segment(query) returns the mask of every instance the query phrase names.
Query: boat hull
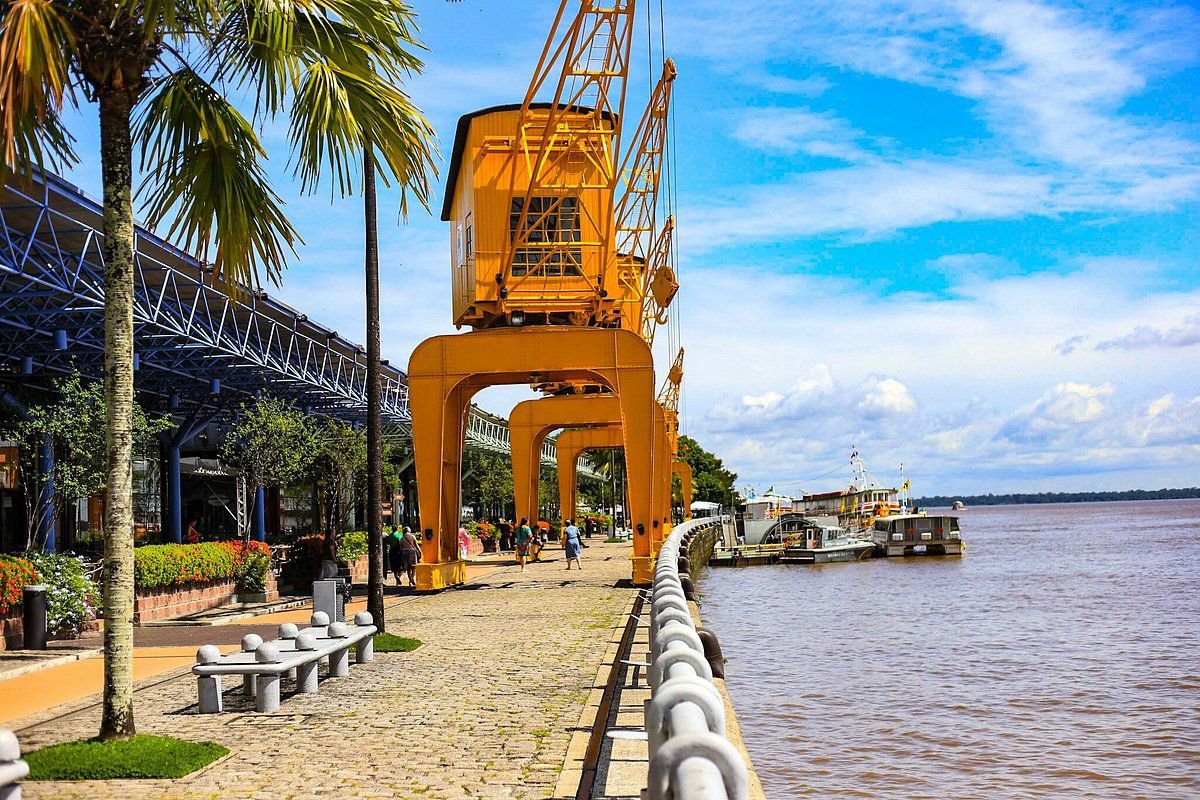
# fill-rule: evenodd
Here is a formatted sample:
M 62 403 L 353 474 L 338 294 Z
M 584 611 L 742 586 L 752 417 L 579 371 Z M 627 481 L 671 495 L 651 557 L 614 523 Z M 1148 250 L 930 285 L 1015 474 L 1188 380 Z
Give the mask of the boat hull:
M 882 557 L 948 556 L 961 556 L 963 548 L 962 540 L 956 541 L 945 540 L 936 542 L 901 542 L 881 544 L 876 545 L 876 555 Z
M 783 563 L 815 564 L 845 562 L 864 560 L 871 558 L 873 554 L 873 546 L 869 543 L 862 543 L 853 545 L 828 548 L 790 548 L 785 551 L 781 559 Z

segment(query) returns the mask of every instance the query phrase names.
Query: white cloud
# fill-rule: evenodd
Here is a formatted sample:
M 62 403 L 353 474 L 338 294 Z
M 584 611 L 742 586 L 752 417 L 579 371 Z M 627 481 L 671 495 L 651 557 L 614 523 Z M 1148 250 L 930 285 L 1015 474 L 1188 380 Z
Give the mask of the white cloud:
M 876 381 L 868 390 L 865 396 L 858 406 L 867 416 L 875 417 L 894 416 L 912 414 L 917 408 L 917 403 L 903 383 L 893 378 L 884 378 Z
M 1121 337 L 1100 342 L 1096 347 L 1097 350 L 1139 350 L 1151 348 L 1176 348 L 1193 346 L 1200 343 L 1200 314 L 1187 318 L 1182 325 L 1165 330 L 1147 325 L 1139 325 L 1131 332 Z
M 700 248 L 765 240 L 777 240 L 830 233 L 875 236 L 940 222 L 998 219 L 1022 215 L 1032 209 L 1045 207 L 1052 191 L 1049 179 L 1035 174 L 1013 173 L 1002 166 L 984 163 L 960 164 L 930 160 L 918 160 L 901 163 L 878 162 L 796 175 L 789 182 L 762 187 L 742 187 L 734 192 L 738 199 L 719 206 L 693 206 L 682 211 L 681 218 L 688 221 L 688 245 Z
M 1061 437 L 1065 432 L 1096 420 L 1107 411 L 1103 400 L 1114 392 L 1114 387 L 1110 384 L 1095 386 L 1087 384 L 1069 382 L 1058 384 L 1033 403 L 1014 412 L 999 432 L 1000 436 L 1014 442 L 1037 443 Z
M 772 391 L 759 396 L 745 395 L 742 398 L 742 404 L 748 407 L 760 409 L 769 409 L 775 406 L 782 400 L 784 396 L 777 392 Z
M 886 150 L 836 117 L 793 109 L 759 109 L 732 132 L 738 141 L 784 154 L 822 155 L 862 166 L 814 173 L 765 186 L 730 187 L 728 207 L 702 208 L 706 245 L 723 245 L 739 238 L 792 238 L 821 233 L 882 234 L 937 222 L 1167 209 L 1200 196 L 1200 142 L 1195 127 L 1131 113 L 1128 102 L 1152 88 L 1154 79 L 1197 61 L 1200 15 L 1188 7 L 1168 5 L 1123 13 L 1119 28 L 1106 7 L 1063 8 L 1024 0 L 937 0 L 914 7 L 885 0 L 798 7 L 782 0 L 751 0 L 735 5 L 702 0 L 690 11 L 683 46 L 724 69 L 737 62 L 745 70 L 787 60 L 796 71 L 808 65 L 855 72 L 924 86 L 971 100 L 994 135 L 985 161 L 975 152 L 936 162 L 920 151 Z M 756 227 L 738 219 L 734 209 L 745 207 L 760 221 Z M 939 147 L 941 142 L 919 141 L 917 148 Z
M 829 112 L 817 112 L 800 108 L 760 108 L 739 112 L 741 121 L 733 132 L 734 138 L 750 147 L 769 152 L 789 154 L 802 153 L 809 156 L 834 159 L 847 162 L 855 162 L 865 159 L 868 155 L 857 143 L 864 135 L 853 128 L 844 120 Z
M 943 297 L 915 294 L 878 297 L 854 281 L 779 272 L 734 262 L 716 270 L 689 266 L 681 294 L 687 352 L 684 420 L 687 432 L 723 457 L 744 483 L 770 485 L 835 472 L 805 488 L 832 488 L 847 476 L 837 469 L 856 445 L 875 470 L 886 476 L 903 460 L 921 492 L 1081 489 L 1189 485 L 1200 463 L 1200 402 L 1179 399 L 1200 396 L 1200 373 L 1180 368 L 1177 352 L 1165 348 L 1136 351 L 1078 348 L 1070 359 L 1052 358 L 1055 346 L 1072 337 L 1099 342 L 1151 320 L 1183 319 L 1200 306 L 1200 292 L 1155 291 L 1143 278 L 1153 264 L 1108 258 L 1079 264 L 1065 271 L 991 277 L 969 270 L 950 270 L 951 288 Z

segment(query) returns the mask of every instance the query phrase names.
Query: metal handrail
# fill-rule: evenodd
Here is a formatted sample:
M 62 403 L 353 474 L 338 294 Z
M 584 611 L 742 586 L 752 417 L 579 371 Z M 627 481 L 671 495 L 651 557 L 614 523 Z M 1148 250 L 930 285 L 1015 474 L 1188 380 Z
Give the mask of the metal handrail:
M 725 736 L 724 699 L 712 681 L 713 673 L 687 603 L 691 592 L 691 577 L 680 573 L 680 559 L 695 535 L 713 533 L 721 526 L 721 517 L 689 520 L 674 528 L 662 546 L 657 559 L 650 604 L 651 698 L 646 708 L 646 727 L 649 747 L 648 796 L 653 800 L 749 800 L 749 769 L 742 755 Z

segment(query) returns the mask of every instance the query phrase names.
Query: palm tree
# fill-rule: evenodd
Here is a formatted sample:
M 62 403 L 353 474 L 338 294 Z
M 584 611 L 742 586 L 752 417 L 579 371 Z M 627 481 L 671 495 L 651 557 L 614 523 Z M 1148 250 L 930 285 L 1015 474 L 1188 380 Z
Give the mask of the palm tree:
M 104 704 L 100 736 L 124 739 L 134 734 L 132 679 L 133 554 L 132 495 L 134 156 L 140 154 L 142 208 L 150 224 L 169 222 L 168 235 L 212 264 L 215 282 L 234 288 L 259 285 L 261 275 L 277 283 L 287 254 L 299 240 L 261 166 L 266 154 L 253 124 L 288 113 L 294 168 L 303 188 L 312 189 L 328 174 L 344 196 L 351 185 L 365 144 L 370 141 L 392 174 L 413 180 L 420 196 L 429 146 L 411 139 L 412 131 L 429 129 L 396 82 L 420 65 L 411 56 L 412 9 L 398 0 L 19 0 L 9 0 L 0 9 L 0 127 L 6 167 L 22 175 L 75 162 L 74 141 L 60 120 L 64 103 L 96 102 L 99 114 L 104 217 L 106 459 L 104 580 L 105 646 Z M 245 98 L 254 110 L 247 118 L 227 97 Z

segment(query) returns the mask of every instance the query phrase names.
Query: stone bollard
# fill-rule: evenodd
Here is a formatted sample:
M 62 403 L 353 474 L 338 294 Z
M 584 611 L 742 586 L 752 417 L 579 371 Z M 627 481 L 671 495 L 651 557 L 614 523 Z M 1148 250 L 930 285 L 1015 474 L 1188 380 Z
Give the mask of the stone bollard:
M 373 636 L 359 640 L 355 648 L 356 663 L 360 664 L 373 661 Z M 354 618 L 354 622 L 356 626 L 365 626 L 373 624 L 373 618 L 370 612 L 363 611 L 356 614 Z
M 319 659 L 313 659 L 296 667 L 297 683 L 297 692 L 302 693 L 318 693 L 318 675 Z M 317 649 L 316 638 L 311 634 L 305 633 L 299 635 L 296 639 L 296 651 L 312 651 Z
M 329 656 L 329 676 L 334 677 L 346 677 L 349 673 L 349 646 L 332 651 Z M 346 623 L 334 622 L 327 627 L 327 636 L 331 639 L 345 638 L 348 632 Z
M 329 625 L 330 621 L 329 615 L 321 611 L 315 611 L 310 618 L 310 627 L 323 627 Z
M 247 653 L 255 651 L 263 642 L 262 638 L 256 634 L 247 634 L 242 639 L 242 651 Z M 243 691 L 244 695 L 252 697 L 255 695 L 255 676 L 252 674 L 247 674 L 243 676 Z
M 197 690 L 199 713 L 220 713 L 223 709 L 223 698 L 221 680 L 220 675 L 202 675 L 197 677 Z M 213 664 L 220 660 L 221 655 L 218 647 L 214 645 L 205 645 L 197 650 L 196 660 L 198 664 Z
M 256 679 L 257 688 L 256 707 L 257 712 L 274 712 L 280 709 L 280 683 L 281 679 L 279 673 L 257 674 Z M 258 663 L 267 664 L 276 663 L 280 660 L 277 648 L 272 643 L 262 643 L 255 649 L 255 658 Z
M 282 623 L 278 629 L 278 638 L 285 641 L 295 640 L 299 633 L 299 629 L 297 625 L 293 623 Z M 286 677 L 292 679 L 296 678 L 297 674 L 296 669 L 292 668 L 286 673 Z
M 28 764 L 20 758 L 21 754 L 19 743 L 15 735 L 9 729 L 0 729 L 0 800 L 21 800 L 21 788 L 18 782 L 29 774 Z

